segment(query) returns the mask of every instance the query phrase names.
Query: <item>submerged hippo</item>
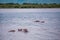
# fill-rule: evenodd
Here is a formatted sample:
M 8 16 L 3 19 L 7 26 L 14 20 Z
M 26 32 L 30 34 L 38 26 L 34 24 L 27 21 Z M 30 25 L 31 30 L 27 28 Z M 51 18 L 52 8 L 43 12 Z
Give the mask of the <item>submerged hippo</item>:
M 15 32 L 15 30 L 9 30 L 11 31 L 7 31 L 10 32 Z
M 33 21 L 36 22 L 41 22 L 39 20 L 35 20 L 37 21 Z
M 22 29 L 18 29 L 18 31 L 22 31 Z
M 38 20 L 34 21 L 35 22 L 45 23 L 45 21 L 41 21 Z
M 29 31 L 27 29 L 23 29 L 23 31 L 27 33 Z
M 45 21 L 41 21 L 41 23 L 45 23 Z

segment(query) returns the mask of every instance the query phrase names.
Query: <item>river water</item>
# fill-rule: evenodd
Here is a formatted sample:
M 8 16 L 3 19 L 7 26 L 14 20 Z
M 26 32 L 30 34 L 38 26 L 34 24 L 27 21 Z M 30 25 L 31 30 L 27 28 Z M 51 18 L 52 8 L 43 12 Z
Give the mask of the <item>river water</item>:
M 16 13 L 18 12 L 14 13 L 13 12 L 11 13 L 0 13 L 0 40 L 60 40 L 60 12 L 22 12 Z M 24 28 L 28 29 L 28 32 L 26 33 L 22 32 L 24 31 L 19 32 L 18 30 L 19 28 L 26 29 Z M 34 22 L 35 20 L 44 21 L 46 21 L 44 23 L 38 22 Z M 15 30 L 15 32 L 7 32 L 10 30 Z

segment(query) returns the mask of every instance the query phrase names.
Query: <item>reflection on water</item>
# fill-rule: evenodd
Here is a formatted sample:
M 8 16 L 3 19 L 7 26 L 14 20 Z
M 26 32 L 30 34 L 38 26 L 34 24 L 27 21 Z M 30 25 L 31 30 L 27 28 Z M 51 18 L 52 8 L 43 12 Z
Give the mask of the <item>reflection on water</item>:
M 41 13 L 37 12 L 28 12 L 26 13 L 0 13 L 0 27 L 1 25 L 0 30 L 0 39 L 3 40 L 60 40 L 59 36 L 60 38 L 60 18 L 59 20 L 60 16 L 60 13 L 59 12 L 53 13 L 55 12 L 39 12 Z M 25 29 L 25 27 L 28 31 L 28 33 L 24 33 L 23 31 L 19 32 L 18 33 L 18 29 Z M 34 22 L 35 20 L 44 21 L 46 21 L 44 23 L 38 22 Z M 15 30 L 15 32 L 7 32 L 10 30 Z

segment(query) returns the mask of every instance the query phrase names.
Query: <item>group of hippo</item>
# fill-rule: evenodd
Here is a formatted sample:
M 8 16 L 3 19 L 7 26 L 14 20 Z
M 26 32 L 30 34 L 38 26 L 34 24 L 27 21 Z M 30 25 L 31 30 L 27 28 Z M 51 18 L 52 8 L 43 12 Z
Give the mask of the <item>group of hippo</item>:
M 18 31 L 22 31 L 26 33 L 29 31 L 26 29 L 18 29 Z M 10 32 L 15 32 L 15 30 L 9 30 L 11 31 L 7 31 Z
M 45 23 L 45 21 L 41 21 L 38 20 L 34 21 L 35 22 Z
M 22 31 L 26 33 L 28 32 L 28 29 L 18 29 L 18 31 Z M 33 22 L 39 22 L 37 23 L 41 22 L 39 23 L 45 23 L 45 21 L 41 21 L 37 20 Z M 8 32 L 15 32 L 15 30 L 11 30 Z

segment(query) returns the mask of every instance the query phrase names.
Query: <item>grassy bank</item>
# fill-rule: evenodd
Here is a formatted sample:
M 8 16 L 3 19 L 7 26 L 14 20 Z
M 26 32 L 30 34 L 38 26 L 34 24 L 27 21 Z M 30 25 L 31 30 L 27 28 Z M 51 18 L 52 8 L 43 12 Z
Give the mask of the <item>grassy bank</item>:
M 0 3 L 0 8 L 60 8 L 60 4 L 53 3 L 51 4 L 47 4 L 45 3 L 43 4 L 39 3 L 41 4 L 33 3 L 25 3 L 21 4 L 15 3 Z

